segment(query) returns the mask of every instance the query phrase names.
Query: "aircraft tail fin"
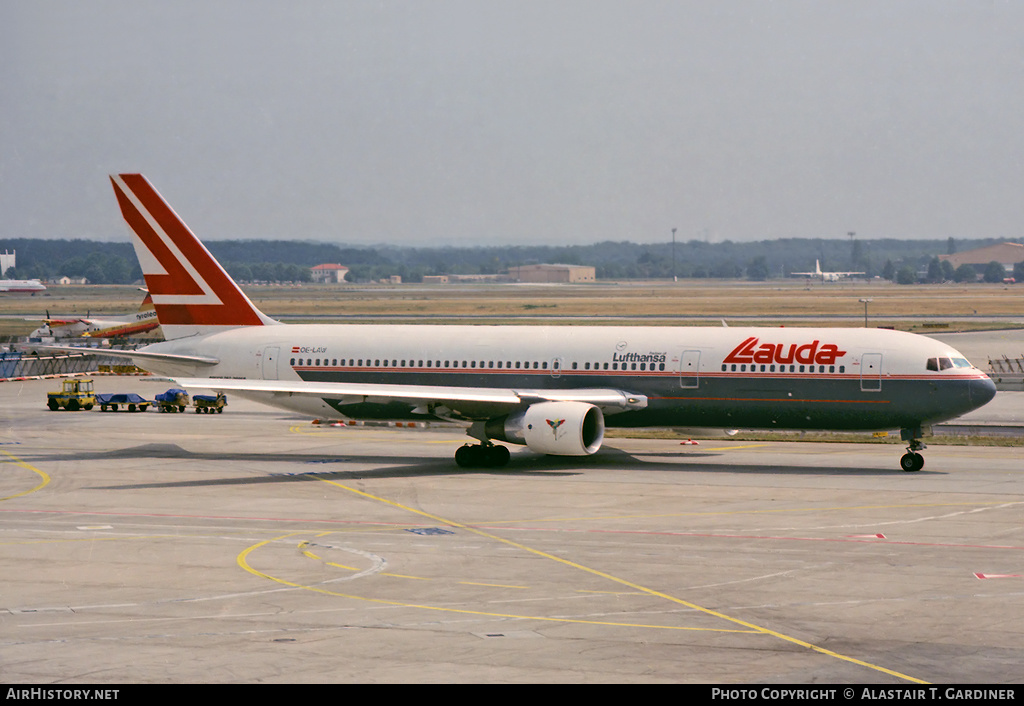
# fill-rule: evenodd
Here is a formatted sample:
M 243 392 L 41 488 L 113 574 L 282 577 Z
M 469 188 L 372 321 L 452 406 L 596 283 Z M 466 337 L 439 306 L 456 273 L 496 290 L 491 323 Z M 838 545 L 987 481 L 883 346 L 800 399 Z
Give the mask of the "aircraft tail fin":
M 275 320 L 260 312 L 205 247 L 142 174 L 121 174 L 110 177 L 122 214 L 132 233 L 132 242 L 146 281 L 147 288 L 165 337 L 171 339 L 204 334 L 237 327 L 277 324 Z

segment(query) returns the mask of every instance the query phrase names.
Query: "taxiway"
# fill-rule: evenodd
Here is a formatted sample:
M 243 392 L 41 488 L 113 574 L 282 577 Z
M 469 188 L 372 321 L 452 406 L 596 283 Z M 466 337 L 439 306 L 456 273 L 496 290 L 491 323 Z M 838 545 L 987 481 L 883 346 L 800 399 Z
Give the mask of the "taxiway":
M 677 440 L 610 439 L 598 456 L 556 460 L 516 449 L 508 469 L 467 472 L 452 463 L 453 450 L 467 439 L 456 429 L 331 428 L 233 398 L 223 415 L 46 411 L 43 401 L 53 381 L 0 383 L 0 573 L 0 679 L 6 683 L 273 682 L 395 682 L 1004 683 L 1022 681 L 1024 566 L 1024 473 L 1017 448 L 932 445 L 922 473 L 900 473 L 897 445 L 714 441 L 682 447 Z M 96 378 L 99 391 L 135 391 L 149 397 L 164 388 L 139 378 Z

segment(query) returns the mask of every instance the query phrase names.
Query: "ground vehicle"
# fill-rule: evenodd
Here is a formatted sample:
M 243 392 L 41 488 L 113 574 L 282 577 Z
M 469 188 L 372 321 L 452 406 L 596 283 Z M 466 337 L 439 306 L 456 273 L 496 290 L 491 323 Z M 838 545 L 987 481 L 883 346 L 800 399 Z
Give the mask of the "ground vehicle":
M 154 402 L 158 407 L 161 412 L 184 412 L 190 401 L 188 393 L 184 389 L 176 388 L 172 388 L 155 396 Z
M 125 409 L 129 412 L 142 411 L 146 411 L 151 402 L 134 393 L 111 393 L 97 395 L 97 404 L 99 404 L 101 411 L 118 411 L 119 407 Z
M 194 395 L 192 399 L 196 413 L 222 413 L 224 408 L 227 404 L 226 397 L 223 393 L 219 393 L 215 396 L 209 395 Z
M 79 379 L 64 379 L 62 390 L 48 393 L 47 405 L 52 412 L 62 407 L 67 411 L 90 410 L 97 403 L 92 379 Z

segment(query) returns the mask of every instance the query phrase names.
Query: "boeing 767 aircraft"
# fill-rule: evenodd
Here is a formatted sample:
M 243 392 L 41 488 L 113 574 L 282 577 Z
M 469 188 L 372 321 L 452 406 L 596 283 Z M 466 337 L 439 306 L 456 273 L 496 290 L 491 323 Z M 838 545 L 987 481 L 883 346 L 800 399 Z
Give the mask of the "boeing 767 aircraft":
M 124 174 L 110 177 L 167 341 L 120 353 L 147 370 L 173 378 L 182 386 L 228 392 L 311 415 L 371 419 L 441 419 L 462 422 L 477 443 L 464 445 L 454 455 L 459 466 L 501 467 L 510 460 L 509 450 L 494 441 L 523 445 L 543 455 L 590 455 L 600 449 L 606 427 L 683 427 L 830 430 L 899 430 L 908 447 L 900 466 L 910 472 L 923 468 L 922 440 L 931 424 L 960 416 L 990 401 L 996 392 L 993 382 L 950 346 L 922 336 L 882 329 L 673 327 L 395 325 L 283 325 L 260 312 L 142 174 Z

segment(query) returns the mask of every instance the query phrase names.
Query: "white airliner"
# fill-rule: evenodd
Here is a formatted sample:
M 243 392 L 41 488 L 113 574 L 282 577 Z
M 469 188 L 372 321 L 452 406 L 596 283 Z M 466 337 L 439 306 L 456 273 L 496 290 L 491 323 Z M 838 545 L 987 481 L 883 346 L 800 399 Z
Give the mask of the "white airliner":
M 800 276 L 818 278 L 823 281 L 837 281 L 846 277 L 865 274 L 865 272 L 823 272 L 820 267 L 820 261 L 816 259 L 816 268 L 814 272 L 797 272 L 789 273 L 793 276 Z
M 600 449 L 606 426 L 861 430 L 901 429 L 909 445 L 900 465 L 913 472 L 923 467 L 922 440 L 931 424 L 959 416 L 988 402 L 996 394 L 993 382 L 950 346 L 925 337 L 882 329 L 792 328 L 388 325 L 283 325 L 260 312 L 142 175 L 126 174 L 110 177 L 167 341 L 121 353 L 143 368 L 172 378 L 183 387 L 224 391 L 317 416 L 460 421 L 480 443 L 461 447 L 454 456 L 460 466 L 500 467 L 510 460 L 509 450 L 493 441 L 524 445 L 541 455 L 591 455 Z
M 88 338 L 112 338 L 132 336 L 151 331 L 159 326 L 151 296 L 147 293 L 137 312 L 123 316 L 101 317 L 48 317 L 42 326 L 31 333 L 29 338 L 40 338 L 51 337 L 58 339 L 81 337 Z
M 4 279 L 0 281 L 0 293 L 33 293 L 46 290 L 46 287 L 38 279 L 26 280 L 18 280 Z

